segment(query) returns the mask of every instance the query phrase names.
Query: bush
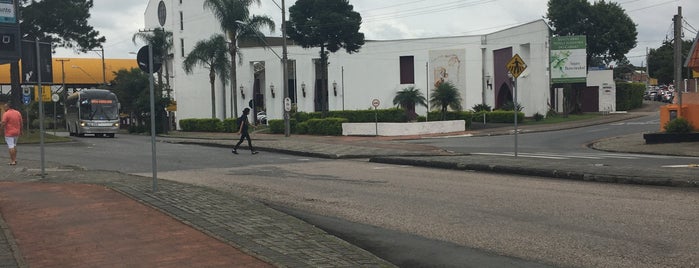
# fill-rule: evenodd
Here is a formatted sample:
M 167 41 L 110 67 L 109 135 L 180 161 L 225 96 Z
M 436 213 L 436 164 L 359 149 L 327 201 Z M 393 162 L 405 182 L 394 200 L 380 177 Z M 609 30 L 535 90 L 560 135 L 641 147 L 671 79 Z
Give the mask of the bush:
M 492 110 L 492 109 L 489 105 L 485 104 L 477 104 L 472 107 L 472 110 L 475 112 L 479 112 L 483 111 L 488 112 Z
M 224 130 L 224 126 L 220 119 L 214 118 L 208 118 L 204 119 L 184 119 L 180 120 L 180 126 L 183 131 L 188 131 L 209 132 L 221 132 Z
M 684 118 L 677 118 L 666 123 L 664 127 L 665 127 L 666 134 L 667 133 L 688 133 L 692 132 L 694 128 L 691 123 Z
M 324 119 L 312 119 L 307 121 L 308 129 L 308 134 L 323 135 L 336 135 L 334 136 L 342 135 L 342 123 L 348 122 L 348 120 L 344 118 L 326 118 Z
M 223 119 L 222 125 L 223 131 L 229 133 L 234 133 L 238 131 L 239 130 L 239 126 L 236 118 L 228 118 L 224 120 Z
M 271 133 L 276 134 L 283 134 L 285 129 L 284 122 L 284 120 L 278 119 L 276 120 L 269 120 L 268 122 L 269 128 Z M 295 119 L 290 119 L 290 133 L 296 133 L 296 128 L 297 123 Z
M 621 111 L 626 111 L 637 108 L 641 108 L 643 101 L 643 95 L 646 88 L 645 84 L 641 83 L 633 83 L 621 82 L 616 84 L 616 110 Z
M 536 112 L 533 116 L 533 119 L 536 121 L 540 121 L 544 119 L 544 116 L 541 114 L 537 112 L 537 114 Z

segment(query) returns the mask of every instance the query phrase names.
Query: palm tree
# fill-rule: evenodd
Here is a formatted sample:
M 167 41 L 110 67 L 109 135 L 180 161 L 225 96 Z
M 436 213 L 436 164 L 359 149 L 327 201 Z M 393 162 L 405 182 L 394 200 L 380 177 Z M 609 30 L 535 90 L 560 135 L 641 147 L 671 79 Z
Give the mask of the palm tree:
M 237 46 L 238 39 L 242 39 L 265 38 L 259 30 L 263 27 L 268 27 L 272 33 L 275 28 L 275 23 L 270 17 L 262 15 L 256 15 L 250 16 L 249 6 L 254 3 L 261 6 L 261 0 L 204 0 L 204 7 L 210 9 L 219 22 L 228 39 L 228 50 L 232 64 L 230 69 L 231 89 L 233 100 L 233 112 L 236 118 L 238 117 L 237 98 L 237 93 L 235 89 L 237 85 L 237 81 L 236 74 L 237 70 L 236 61 L 236 56 L 240 53 Z
M 227 54 L 227 43 L 225 38 L 222 34 L 212 35 L 210 39 L 197 42 L 190 53 L 188 54 L 183 62 L 183 67 L 186 74 L 191 74 L 195 66 L 201 65 L 202 66 L 209 70 L 209 74 L 211 93 L 212 118 L 216 118 L 215 83 L 217 72 L 221 78 L 221 81 L 224 86 L 224 93 L 225 91 L 225 86 L 228 80 L 227 74 L 233 64 L 229 60 Z M 225 95 L 224 97 L 224 119 L 225 117 Z
M 430 100 L 430 104 L 434 107 L 441 107 L 442 120 L 446 120 L 446 113 L 448 108 L 458 111 L 462 110 L 462 106 L 461 104 L 462 100 L 460 94 L 458 90 L 449 80 L 445 82 L 441 83 L 434 90 L 434 92 L 431 96 Z
M 397 92 L 397 93 L 393 100 L 393 104 L 405 110 L 408 121 L 413 121 L 417 118 L 417 114 L 415 112 L 415 107 L 417 103 L 427 108 L 427 100 L 423 95 L 420 89 L 418 89 L 413 86 L 405 88 Z
M 169 58 L 170 51 L 173 46 L 173 36 L 172 32 L 164 30 L 163 28 L 157 28 L 150 32 L 139 32 L 133 35 L 132 40 L 135 44 L 137 39 L 153 46 L 154 56 L 158 56 L 153 60 L 162 63 L 165 73 L 165 84 L 163 84 L 163 76 L 162 69 L 158 71 L 158 83 L 161 88 L 166 87 L 168 98 L 172 95 L 170 94 L 169 75 L 169 71 L 167 61 Z

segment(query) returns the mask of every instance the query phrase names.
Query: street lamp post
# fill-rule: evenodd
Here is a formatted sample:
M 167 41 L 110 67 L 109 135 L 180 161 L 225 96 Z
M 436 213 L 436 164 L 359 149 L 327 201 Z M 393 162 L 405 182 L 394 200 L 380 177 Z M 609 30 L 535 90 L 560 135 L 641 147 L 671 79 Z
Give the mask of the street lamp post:
M 103 84 L 106 88 L 107 83 L 106 82 L 106 69 L 104 53 L 104 49 L 101 45 L 100 50 L 90 50 L 97 53 L 98 52 L 101 52 L 97 54 L 101 55 L 102 64 Z
M 282 20 L 282 53 L 283 75 L 283 102 L 282 100 L 283 112 L 285 137 L 290 137 L 290 118 L 289 111 L 287 111 L 285 103 L 284 103 L 289 96 L 288 87 L 288 61 L 287 44 L 286 25 L 286 21 L 285 0 L 281 0 Z

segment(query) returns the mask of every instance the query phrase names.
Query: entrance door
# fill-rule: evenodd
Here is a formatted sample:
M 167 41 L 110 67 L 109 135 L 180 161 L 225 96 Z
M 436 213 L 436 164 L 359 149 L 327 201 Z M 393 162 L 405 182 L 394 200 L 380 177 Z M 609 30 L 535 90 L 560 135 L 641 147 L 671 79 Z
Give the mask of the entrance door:
M 328 110 L 328 94 L 327 83 L 324 82 L 328 80 L 324 77 L 325 70 L 322 63 L 320 59 L 314 59 L 315 72 L 314 105 L 316 112 L 322 112 Z

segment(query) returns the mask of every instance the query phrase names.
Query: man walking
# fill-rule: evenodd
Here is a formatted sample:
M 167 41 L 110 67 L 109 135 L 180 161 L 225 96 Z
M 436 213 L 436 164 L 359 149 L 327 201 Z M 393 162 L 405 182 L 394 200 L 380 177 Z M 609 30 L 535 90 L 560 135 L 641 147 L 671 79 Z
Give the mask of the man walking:
M 252 154 L 257 154 L 258 152 L 254 150 L 252 145 L 250 136 L 248 132 L 248 127 L 249 129 L 250 124 L 248 120 L 248 115 L 250 111 L 250 109 L 249 108 L 245 108 L 241 117 L 237 119 L 239 126 L 239 131 L 235 133 L 237 134 L 241 134 L 240 139 L 233 149 L 231 153 L 238 154 L 237 150 L 241 143 L 242 143 L 246 138 L 248 143 L 250 150 Z
M 18 139 L 21 134 L 22 124 L 22 118 L 21 113 L 11 107 L 9 103 L 5 103 L 3 107 L 5 111 L 2 116 L 0 127 L 4 128 L 4 132 L 5 140 L 9 149 L 10 159 L 9 165 L 16 165 L 17 163 L 16 159 L 17 151 L 16 147 Z

